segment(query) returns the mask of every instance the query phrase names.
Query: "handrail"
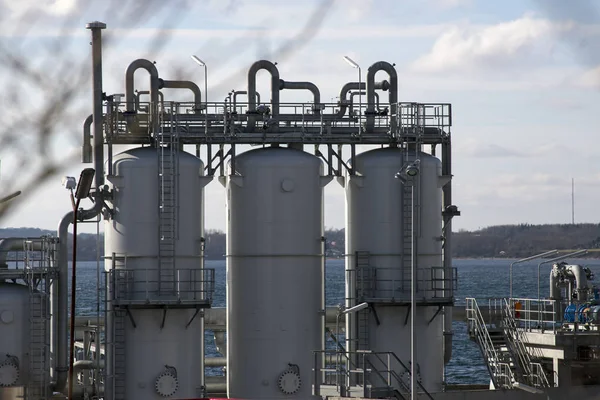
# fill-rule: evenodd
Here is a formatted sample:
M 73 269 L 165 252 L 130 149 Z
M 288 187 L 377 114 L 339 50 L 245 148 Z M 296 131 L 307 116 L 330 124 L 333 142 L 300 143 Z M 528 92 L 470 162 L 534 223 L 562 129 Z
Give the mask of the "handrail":
M 366 391 L 367 385 L 373 385 L 369 378 L 369 374 L 373 373 L 389 386 L 390 390 L 394 388 L 390 380 L 385 378 L 386 374 L 394 378 L 403 389 L 407 390 L 406 384 L 402 378 L 392 367 L 391 362 L 384 361 L 380 356 L 385 355 L 394 360 L 410 375 L 410 370 L 397 356 L 394 352 L 378 352 L 364 351 L 346 352 L 342 353 L 337 350 L 318 350 L 313 352 L 315 355 L 314 360 L 315 364 L 313 370 L 315 378 L 315 394 L 320 393 L 320 379 L 317 379 L 321 372 L 335 372 L 330 368 L 319 368 L 321 358 L 317 355 L 330 353 L 341 356 L 352 364 L 350 355 L 357 355 L 361 357 L 359 363 L 363 368 L 351 364 L 351 368 L 347 370 L 336 367 L 335 371 L 338 376 L 336 379 L 336 387 L 339 394 L 342 385 L 340 382 L 340 377 L 349 377 L 351 373 L 363 374 L 362 385 L 357 383 L 357 387 L 363 387 L 363 391 Z M 417 384 L 422 392 L 430 399 L 434 400 L 431 395 L 424 387 L 421 382 L 417 380 Z M 376 359 L 383 365 L 383 369 L 378 368 L 372 363 Z M 336 365 L 343 366 L 342 360 L 337 360 Z M 371 368 L 364 368 L 368 364 Z
M 469 330 L 474 330 L 475 336 L 484 356 L 489 373 L 494 384 L 497 388 L 499 386 L 498 377 L 506 375 L 509 377 L 508 382 L 504 385 L 510 389 L 515 379 L 512 370 L 508 367 L 508 372 L 504 373 L 501 365 L 506 363 L 501 363 L 490 336 L 484 319 L 478 306 L 475 298 L 466 298 L 466 311 L 469 324 Z
M 506 335 L 512 346 L 516 351 L 521 365 L 530 384 L 537 387 L 536 380 L 537 379 L 543 387 L 549 387 L 548 381 L 545 373 L 541 365 L 535 361 L 541 357 L 536 356 L 533 357 L 524 345 L 526 339 L 521 329 L 519 329 L 514 318 L 509 302 L 504 298 L 504 316 L 503 321 L 506 331 Z M 533 366 L 538 364 L 539 368 Z

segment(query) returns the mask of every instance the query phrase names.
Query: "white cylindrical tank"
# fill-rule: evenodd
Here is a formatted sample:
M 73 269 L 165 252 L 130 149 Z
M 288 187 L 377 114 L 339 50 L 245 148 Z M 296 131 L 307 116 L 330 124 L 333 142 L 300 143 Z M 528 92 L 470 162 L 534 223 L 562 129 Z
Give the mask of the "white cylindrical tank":
M 1 282 L 0 288 L 0 399 L 19 399 L 23 393 L 23 388 L 27 383 L 29 367 L 28 360 L 30 331 L 29 314 L 29 290 L 25 285 Z
M 159 158 L 156 147 L 145 147 L 126 151 L 113 157 L 113 176 L 106 176 L 113 196 L 110 204 L 115 214 L 105 223 L 105 267 L 108 272 L 114 267 L 119 273 L 118 297 L 126 293 L 130 300 L 139 301 L 126 313 L 122 310 L 117 313 L 112 305 L 107 317 L 107 341 L 122 338 L 113 353 L 107 351 L 107 369 L 115 368 L 107 372 L 116 376 L 116 382 L 107 382 L 107 398 L 124 390 L 127 399 L 193 398 L 201 396 L 201 372 L 203 368 L 203 324 L 195 308 L 171 306 L 164 309 L 160 306 L 162 293 L 158 293 L 159 241 L 159 191 L 165 188 L 159 184 Z M 203 163 L 193 155 L 179 150 L 174 202 L 175 217 L 172 236 L 175 252 L 174 262 L 161 265 L 164 270 L 172 269 L 173 273 L 162 279 L 175 280 L 177 293 L 173 294 L 187 300 L 197 288 L 191 281 L 201 280 L 203 264 L 200 256 L 203 232 Z M 151 299 L 149 306 L 140 305 L 139 300 L 145 298 Z M 109 296 L 114 294 L 109 285 Z
M 323 234 L 323 193 L 321 183 L 322 164 L 318 158 L 302 151 L 288 148 L 264 148 L 243 153 L 235 158 L 235 171 L 231 171 L 227 186 L 227 384 L 229 397 L 251 399 L 310 398 L 312 393 L 311 385 L 314 351 L 320 349 L 323 332 L 321 328 L 322 272 L 321 238 Z
M 370 350 L 380 352 L 393 352 L 406 366 L 410 366 L 410 320 L 409 315 L 411 270 L 409 241 L 405 247 L 402 240 L 406 234 L 410 240 L 410 202 L 410 191 L 405 191 L 401 180 L 394 177 L 406 164 L 415 160 L 414 151 L 411 157 L 406 157 L 406 151 L 398 148 L 384 148 L 365 152 L 355 156 L 355 176 L 347 176 L 345 185 L 346 193 L 346 242 L 347 250 L 346 267 L 347 271 L 346 304 L 347 308 L 367 299 L 375 309 L 376 317 L 370 309 L 346 316 L 347 341 L 346 345 L 349 350 Z M 420 184 L 415 188 L 416 203 L 420 212 L 415 213 L 418 244 L 417 254 L 418 280 L 431 275 L 430 267 L 442 267 L 441 241 L 442 219 L 442 196 L 439 184 L 441 173 L 441 161 L 435 157 L 420 151 Z M 437 306 L 419 306 L 416 314 L 418 375 L 427 391 L 441 391 L 443 380 L 443 330 L 441 313 L 430 322 L 437 310 Z M 420 290 L 431 286 L 431 282 L 421 282 L 417 298 L 432 298 L 435 294 L 429 290 Z M 357 252 L 368 252 L 368 258 L 356 258 Z M 362 294 L 367 298 L 356 298 Z M 410 380 L 406 374 L 406 383 Z

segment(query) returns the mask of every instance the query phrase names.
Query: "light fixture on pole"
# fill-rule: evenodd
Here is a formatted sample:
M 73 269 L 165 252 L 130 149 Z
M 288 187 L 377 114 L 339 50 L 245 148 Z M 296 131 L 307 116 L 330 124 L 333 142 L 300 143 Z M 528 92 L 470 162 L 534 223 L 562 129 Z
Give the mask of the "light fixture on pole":
M 418 177 L 420 170 L 420 159 L 413 162 L 405 164 L 399 172 L 395 174 L 395 178 L 400 180 L 401 184 L 405 186 L 409 185 L 411 194 L 410 199 L 411 203 L 410 207 L 411 217 L 411 252 L 410 256 L 411 262 L 411 306 L 410 311 L 411 327 L 410 334 L 411 338 L 410 349 L 410 358 L 411 362 L 410 369 L 410 378 L 411 400 L 417 399 L 416 360 L 416 328 L 415 324 L 416 308 L 417 274 L 416 253 L 417 249 L 416 226 L 416 220 L 415 187 L 419 181 Z
M 361 93 L 362 87 L 362 78 L 361 69 L 359 65 L 349 57 L 347 56 L 343 56 L 343 58 L 348 64 L 354 68 L 358 69 L 359 92 L 360 93 Z M 359 112 L 358 116 L 359 128 L 359 133 L 360 135 L 361 128 L 360 128 L 362 109 L 362 94 L 360 94 L 359 97 Z
M 204 68 L 204 90 L 205 108 L 204 106 L 205 112 L 205 135 L 208 136 L 208 104 L 207 81 L 207 64 L 195 55 L 191 55 L 191 59 L 199 65 Z M 200 155 L 200 146 L 196 144 L 196 156 L 199 157 Z
M 206 63 L 193 54 L 191 58 L 199 65 L 204 68 L 204 92 L 205 104 L 205 108 L 207 108 L 207 99 L 208 101 L 207 94 L 207 67 Z

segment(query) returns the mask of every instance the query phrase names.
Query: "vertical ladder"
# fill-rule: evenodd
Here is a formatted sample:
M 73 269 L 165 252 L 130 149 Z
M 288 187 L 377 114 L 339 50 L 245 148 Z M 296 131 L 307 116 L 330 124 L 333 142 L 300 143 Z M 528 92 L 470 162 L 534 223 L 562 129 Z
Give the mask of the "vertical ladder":
M 374 271 L 370 265 L 370 253 L 367 251 L 356 251 L 355 255 L 356 259 L 357 292 L 355 296 L 356 303 L 365 301 L 370 297 L 375 296 L 375 282 Z M 357 312 L 356 317 L 357 340 L 356 343 L 356 350 L 369 350 L 369 320 L 370 310 L 367 309 Z M 347 314 L 346 318 L 351 317 Z
M 44 400 L 48 398 L 48 364 L 49 354 L 48 329 L 49 319 L 47 303 L 48 297 L 44 291 L 45 287 L 45 270 L 41 266 L 37 269 L 34 263 L 43 261 L 33 259 L 33 242 L 29 241 L 24 241 L 25 263 L 24 268 L 26 269 L 29 292 L 29 377 L 26 388 L 26 399 L 34 400 Z
M 404 295 L 410 294 L 410 284 L 412 277 L 412 237 L 413 233 L 412 218 L 412 188 L 409 184 L 402 185 L 402 229 L 403 233 L 402 256 L 402 282 L 401 289 Z
M 166 295 L 173 294 L 175 290 L 175 248 L 177 225 L 176 227 L 177 217 L 178 165 L 179 137 L 177 128 L 176 113 L 172 103 L 171 108 L 169 127 L 165 127 L 162 115 L 164 111 L 160 113 L 160 131 L 157 138 L 158 161 L 159 217 L 158 280 L 158 291 L 160 295 Z
M 112 311 L 113 313 L 113 344 L 114 366 L 113 370 L 114 394 L 114 400 L 126 400 L 126 386 L 125 388 L 126 378 L 125 373 L 126 373 L 125 334 L 125 327 L 126 311 L 122 309 L 116 309 Z

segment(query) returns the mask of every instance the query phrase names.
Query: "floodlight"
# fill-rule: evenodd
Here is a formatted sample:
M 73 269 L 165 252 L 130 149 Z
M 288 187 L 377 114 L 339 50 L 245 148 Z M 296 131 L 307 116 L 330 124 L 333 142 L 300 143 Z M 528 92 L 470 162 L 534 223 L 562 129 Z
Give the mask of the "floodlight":
M 76 189 L 75 198 L 79 199 L 83 199 L 88 197 L 92 184 L 95 173 L 95 170 L 92 168 L 87 168 L 82 170 L 78 184 Z

